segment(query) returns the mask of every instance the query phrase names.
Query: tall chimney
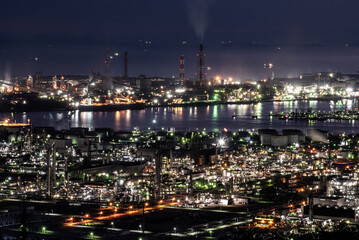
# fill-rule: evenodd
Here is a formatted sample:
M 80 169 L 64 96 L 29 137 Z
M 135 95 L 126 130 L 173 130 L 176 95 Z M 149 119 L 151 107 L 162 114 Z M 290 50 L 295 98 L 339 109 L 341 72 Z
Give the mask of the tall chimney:
M 185 65 L 185 60 L 184 55 L 180 55 L 180 70 L 179 68 L 180 72 L 179 77 L 180 85 L 183 86 L 184 82 L 184 75 L 185 67 L 184 63 Z
M 109 67 L 110 59 L 109 54 L 109 50 L 107 47 L 106 52 L 106 58 L 105 62 L 106 68 L 106 82 L 110 81 L 109 80 Z
M 197 78 L 199 82 L 200 85 L 203 86 L 206 79 L 205 66 L 205 56 L 204 51 L 203 44 L 200 44 L 199 53 L 197 56 L 198 56 L 198 65 Z

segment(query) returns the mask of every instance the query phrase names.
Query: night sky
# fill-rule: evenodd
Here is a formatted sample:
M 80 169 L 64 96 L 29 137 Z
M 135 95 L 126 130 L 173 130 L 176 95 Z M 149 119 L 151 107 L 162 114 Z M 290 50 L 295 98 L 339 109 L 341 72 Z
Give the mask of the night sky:
M 207 56 L 205 64 L 213 69 L 208 72 L 209 76 L 231 76 L 238 79 L 259 79 L 269 74 L 263 67 L 264 63 L 270 62 L 274 63 L 276 76 L 291 77 L 304 72 L 327 71 L 358 72 L 359 68 L 359 1 L 355 0 L 338 1 L 318 0 L 253 0 L 249 1 L 225 0 L 108 0 L 101 1 L 82 0 L 41 1 L 37 0 L 2 1 L 0 9 L 0 75 L 34 74 L 37 70 L 47 74 L 88 74 L 92 68 L 103 72 L 106 47 L 113 53 L 118 52 L 120 56 L 111 62 L 111 73 L 117 75 L 123 74 L 122 59 L 125 49 L 130 53 L 130 75 L 135 76 L 142 74 L 153 76 L 178 76 L 178 62 L 179 54 L 186 54 L 186 77 L 193 77 L 196 70 L 196 53 L 200 41 L 204 42 Z

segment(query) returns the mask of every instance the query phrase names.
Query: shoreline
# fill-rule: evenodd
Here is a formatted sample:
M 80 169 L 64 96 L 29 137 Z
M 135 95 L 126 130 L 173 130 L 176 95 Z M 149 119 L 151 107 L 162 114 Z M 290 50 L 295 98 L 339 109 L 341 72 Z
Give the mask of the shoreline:
M 132 110 L 143 110 L 147 108 L 162 107 L 191 107 L 204 106 L 227 105 L 245 105 L 262 103 L 269 102 L 293 102 L 297 101 L 301 102 L 310 101 L 327 102 L 331 101 L 348 100 L 353 100 L 356 98 L 310 98 L 306 99 L 302 99 L 280 100 L 272 100 L 250 101 L 241 101 L 229 102 L 225 101 L 207 102 L 195 102 L 191 103 L 171 104 L 162 104 L 154 105 L 138 104 L 114 105 L 92 106 L 81 106 L 77 108 L 70 107 L 50 108 L 52 107 L 39 109 L 39 107 L 32 107 L 23 105 L 18 109 L 8 111 L 11 106 L 1 107 L 0 110 L 1 113 L 9 113 L 32 112 L 42 112 L 65 111 L 73 111 L 77 110 L 83 112 L 87 112 L 91 111 L 96 112 L 102 111 L 109 112 L 113 111 Z

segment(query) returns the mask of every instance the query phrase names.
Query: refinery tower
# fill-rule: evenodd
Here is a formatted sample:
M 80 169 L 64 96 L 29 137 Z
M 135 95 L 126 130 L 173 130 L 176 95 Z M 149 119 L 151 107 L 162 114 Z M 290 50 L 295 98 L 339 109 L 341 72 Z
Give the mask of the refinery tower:
M 205 86 L 206 80 L 205 63 L 205 55 L 203 45 L 204 44 L 200 44 L 199 52 L 197 55 L 197 71 L 196 75 L 197 79 L 197 84 L 201 86 Z

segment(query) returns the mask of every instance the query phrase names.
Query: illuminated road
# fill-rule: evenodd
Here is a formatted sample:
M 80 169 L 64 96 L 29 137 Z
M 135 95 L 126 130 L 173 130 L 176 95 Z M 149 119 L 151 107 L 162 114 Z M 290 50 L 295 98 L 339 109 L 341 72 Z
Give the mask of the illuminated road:
M 218 221 L 216 225 L 217 226 L 208 227 L 209 224 L 201 224 L 202 227 L 198 228 L 195 231 L 193 228 L 188 231 L 179 233 L 173 232 L 167 232 L 166 235 L 170 235 L 180 237 L 196 236 L 197 235 L 206 234 L 213 235 L 211 234 L 215 232 L 213 231 L 221 230 L 227 228 L 233 227 L 241 225 L 248 224 L 252 222 L 252 219 L 247 219 L 249 220 L 235 221 L 231 223 L 225 224 L 220 223 L 223 221 Z
M 73 217 L 72 217 L 66 220 L 70 221 L 65 223 L 65 226 L 70 226 L 70 227 L 78 225 L 81 225 L 98 221 L 111 220 L 127 216 L 134 215 L 138 215 L 142 214 L 147 211 L 152 211 L 161 209 L 173 206 L 179 203 L 177 202 L 172 202 L 170 203 L 169 203 L 158 205 L 152 207 L 138 208 L 140 209 L 131 210 L 121 213 L 115 213 L 108 215 L 93 217 L 95 218 L 90 218 L 89 216 L 85 216 L 82 218 L 86 218 L 86 219 L 79 221 L 73 221 Z M 100 214 L 101 215 L 101 211 Z
M 171 202 L 173 203 L 159 204 L 161 205 L 151 206 L 146 207 L 143 209 L 141 208 L 127 211 L 122 213 L 115 213 L 108 215 L 101 216 L 104 212 L 99 212 L 100 216 L 95 217 L 91 218 L 88 216 L 84 216 L 82 221 L 74 221 L 66 222 L 65 226 L 80 228 L 96 228 L 93 226 L 85 226 L 89 223 L 94 223 L 100 221 L 112 220 L 127 216 L 136 215 L 140 215 L 147 211 L 152 211 L 159 210 L 165 208 L 177 209 L 181 210 L 204 211 L 220 213 L 244 214 L 244 212 L 235 213 L 225 210 L 200 209 L 186 208 L 180 208 L 175 206 L 179 202 Z M 216 221 L 199 225 L 198 225 L 183 232 L 177 232 L 173 231 L 164 233 L 166 235 L 170 235 L 178 237 L 187 237 L 199 235 L 212 235 L 215 231 L 246 224 L 250 223 L 253 220 L 249 219 L 241 218 L 236 218 L 219 221 Z M 153 232 L 149 231 L 134 230 L 130 230 L 129 229 L 130 233 L 145 234 L 154 234 Z M 115 231 L 123 231 L 123 229 L 117 228 L 108 228 L 108 230 Z
M 197 208 L 181 207 L 174 207 L 170 206 L 166 208 L 175 209 L 183 210 L 198 211 L 208 212 L 223 213 L 228 213 L 237 215 L 240 214 L 248 214 L 248 212 L 237 212 L 226 210 L 211 209 L 205 208 Z
M 248 212 L 235 212 L 227 210 L 188 208 L 177 207 L 178 202 L 173 202 L 169 203 L 161 204 L 154 206 L 149 206 L 145 205 L 145 208 L 132 209 L 121 213 L 117 213 L 115 208 L 112 207 L 108 208 L 101 208 L 95 217 L 87 215 L 78 217 L 71 217 L 64 225 L 69 227 L 82 228 L 95 229 L 98 222 L 105 221 L 114 220 L 122 217 L 140 215 L 149 211 L 154 211 L 166 208 L 173 209 L 193 211 L 200 211 L 216 213 L 234 214 L 236 217 L 213 221 L 194 226 L 183 231 L 177 231 L 175 227 L 174 230 L 162 233 L 169 236 L 184 237 L 188 238 L 189 237 L 205 236 L 212 237 L 217 231 L 242 225 L 248 225 L 253 221 Z M 142 231 L 141 229 L 133 230 L 127 230 L 133 234 L 141 234 L 152 235 L 161 234 L 151 231 Z M 114 227 L 109 227 L 108 230 L 116 232 L 120 232 L 126 230 Z M 264 212 L 270 209 L 271 211 L 276 207 L 271 206 L 270 208 L 262 209 L 254 211 L 252 212 Z M 113 212 L 112 214 L 106 214 L 109 210 Z M 81 218 L 81 221 L 77 221 L 78 218 Z M 92 222 L 94 226 L 90 226 Z

